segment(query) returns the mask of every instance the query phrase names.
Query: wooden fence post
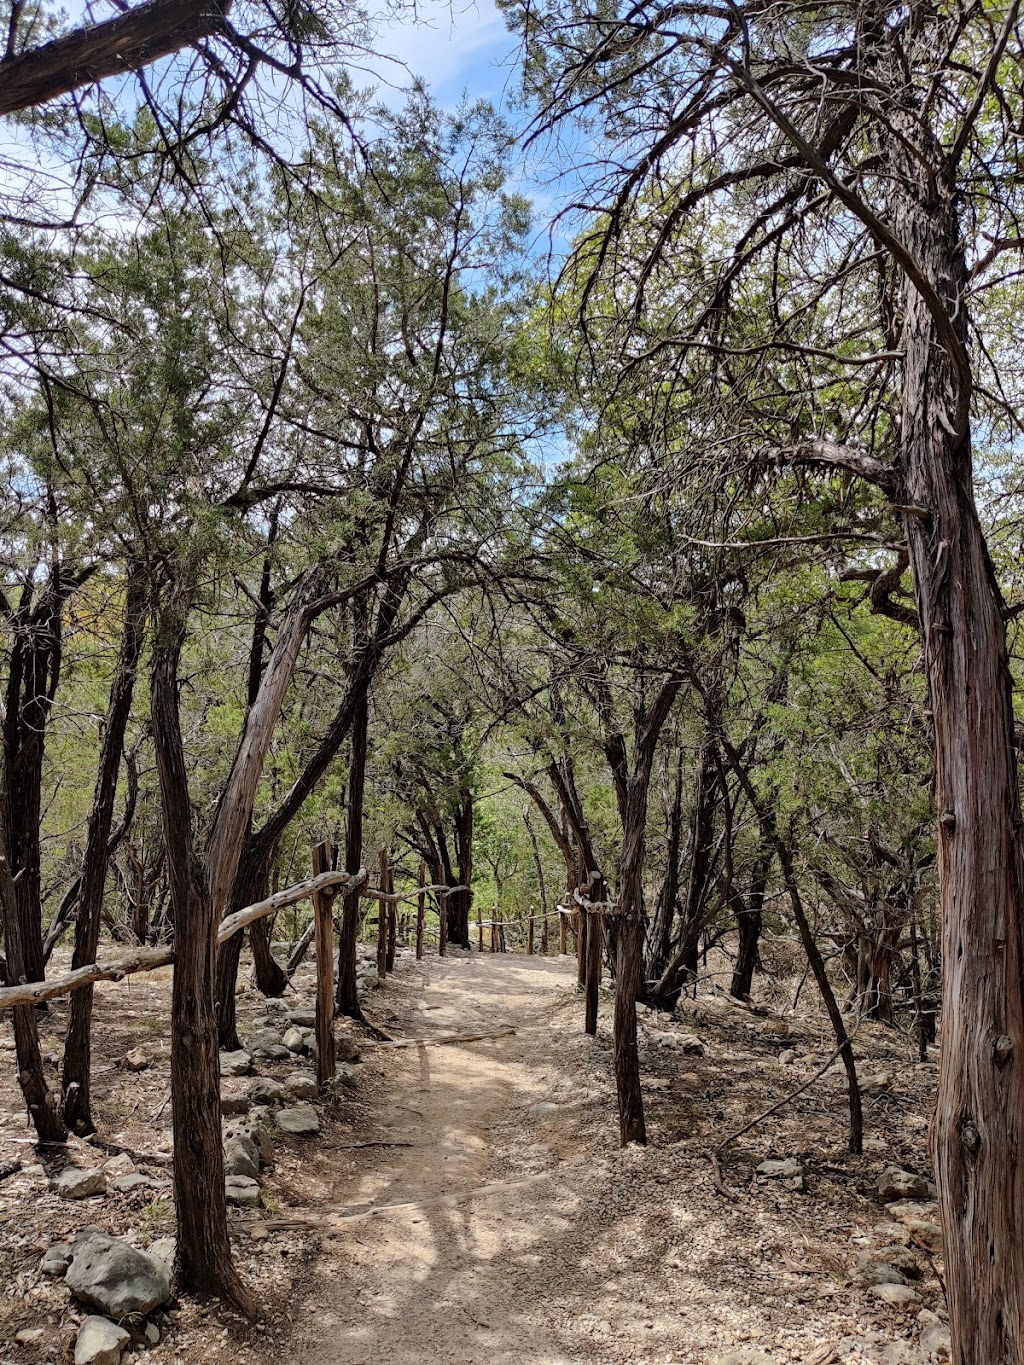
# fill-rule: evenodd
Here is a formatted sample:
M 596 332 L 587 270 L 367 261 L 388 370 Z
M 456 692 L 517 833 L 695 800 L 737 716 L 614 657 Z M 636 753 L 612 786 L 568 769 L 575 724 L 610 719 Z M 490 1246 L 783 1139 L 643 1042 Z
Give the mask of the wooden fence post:
M 558 911 L 559 927 L 559 955 L 563 956 L 567 955 L 567 934 L 568 916 L 560 910 Z
M 448 894 L 445 890 L 438 895 L 439 933 L 439 956 L 445 957 L 446 953 L 448 934 Z
M 383 980 L 387 973 L 387 949 L 388 921 L 387 904 L 383 901 L 378 901 L 377 973 L 379 979 Z M 388 877 L 388 851 L 383 849 L 379 851 L 380 889 L 386 893 Z
M 425 895 L 421 890 L 418 895 L 416 923 L 416 947 L 415 954 L 417 960 L 422 960 L 423 954 L 423 938 L 425 914 Z M 419 868 L 419 885 L 421 889 L 426 883 L 426 864 L 421 861 Z
M 482 954 L 483 950 L 483 926 L 482 909 L 478 908 L 478 949 Z
M 387 922 L 388 926 L 386 956 L 386 972 L 393 973 L 395 962 L 397 930 L 397 903 L 392 901 L 387 903 Z M 386 889 L 389 895 L 394 893 L 394 880 L 392 872 L 388 864 Z
M 549 919 L 546 909 L 543 914 L 542 922 L 540 952 L 542 956 L 547 956 L 549 948 Z
M 313 893 L 317 984 L 316 995 L 315 1026 L 317 1054 L 316 1063 L 317 1083 L 322 1088 L 336 1073 L 334 1031 L 334 966 L 333 943 L 333 894 L 325 889 Z M 330 841 L 323 841 L 312 849 L 312 868 L 314 876 L 331 871 L 333 852 Z
M 530 956 L 534 955 L 534 916 L 531 914 L 528 919 L 527 944 L 527 955 Z

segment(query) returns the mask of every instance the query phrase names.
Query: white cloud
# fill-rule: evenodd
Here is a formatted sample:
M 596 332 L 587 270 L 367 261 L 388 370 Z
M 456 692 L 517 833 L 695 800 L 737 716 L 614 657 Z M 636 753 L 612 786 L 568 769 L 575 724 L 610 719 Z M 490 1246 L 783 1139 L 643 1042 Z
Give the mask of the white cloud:
M 456 0 L 452 5 L 436 0 L 418 6 L 415 18 L 380 22 L 375 46 L 383 56 L 368 64 L 371 73 L 393 87 L 406 87 L 412 78 L 421 78 L 441 104 L 454 105 L 464 93 L 500 101 L 511 74 L 511 57 L 518 45 L 491 0 Z

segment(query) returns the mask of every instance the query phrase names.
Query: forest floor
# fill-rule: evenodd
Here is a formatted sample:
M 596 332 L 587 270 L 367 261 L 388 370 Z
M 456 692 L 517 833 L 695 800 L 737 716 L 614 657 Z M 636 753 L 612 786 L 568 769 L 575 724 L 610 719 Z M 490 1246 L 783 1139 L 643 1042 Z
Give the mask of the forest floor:
M 852 1365 L 860 1361 L 912 1365 L 932 1359 L 919 1340 L 944 1315 L 940 1261 L 910 1242 L 913 1218 L 935 1219 L 933 1206 L 883 1205 L 877 1180 L 889 1163 L 927 1175 L 926 1134 L 936 1068 L 915 1063 L 909 1039 L 892 1030 L 862 1025 L 855 1042 L 867 1091 L 865 1156 L 848 1155 L 843 1074 L 839 1065 L 726 1149 L 720 1161 L 726 1192 L 717 1189 L 710 1154 L 723 1139 L 811 1077 L 832 1050 L 827 1030 L 805 991 L 795 1011 L 779 989 L 753 1012 L 708 986 L 673 1019 L 641 1012 L 641 1051 L 650 1146 L 619 1149 L 611 1048 L 611 1000 L 603 998 L 597 1039 L 584 1036 L 573 962 L 562 959 L 457 952 L 417 964 L 407 952 L 383 990 L 368 992 L 367 1014 L 393 1037 L 425 1041 L 400 1047 L 364 1045 L 355 1088 L 341 1087 L 323 1110 L 319 1138 L 278 1140 L 259 1211 L 232 1211 L 237 1262 L 265 1308 L 258 1324 L 183 1296 L 160 1322 L 164 1340 L 138 1355 L 159 1365 L 334 1365 L 474 1363 L 490 1365 L 719 1365 Z M 131 1150 L 149 1185 L 72 1202 L 58 1200 L 47 1181 L 60 1164 L 97 1165 L 109 1151 L 74 1142 L 71 1156 L 40 1161 L 26 1128 L 14 1075 L 9 1024 L 0 1026 L 0 1160 L 21 1159 L 22 1168 L 0 1184 L 0 1363 L 63 1361 L 80 1315 L 62 1282 L 39 1274 L 42 1251 L 91 1223 L 143 1245 L 174 1230 L 167 1170 L 166 973 L 97 990 L 97 1107 L 105 1139 Z M 912 1280 L 907 1307 L 890 1307 L 857 1271 L 857 1262 L 884 1248 Z M 796 1158 L 805 1188 L 755 1174 L 758 1164 L 771 1157 Z M 250 989 L 240 999 L 241 1035 L 263 1019 L 266 1003 Z M 67 1011 L 58 1004 L 43 1027 L 46 1050 L 57 1050 Z M 154 1060 L 143 1073 L 122 1070 L 119 1059 L 142 1042 Z M 507 1030 L 502 1036 L 445 1044 L 430 1039 Z M 297 1001 L 312 999 L 312 970 L 296 978 Z M 295 1065 L 260 1062 L 260 1073 L 281 1078 Z M 16 1344 L 17 1331 L 44 1329 L 31 1347 Z M 250 1080 L 232 1077 L 224 1091 L 242 1094 Z M 786 943 L 766 949 L 786 958 Z

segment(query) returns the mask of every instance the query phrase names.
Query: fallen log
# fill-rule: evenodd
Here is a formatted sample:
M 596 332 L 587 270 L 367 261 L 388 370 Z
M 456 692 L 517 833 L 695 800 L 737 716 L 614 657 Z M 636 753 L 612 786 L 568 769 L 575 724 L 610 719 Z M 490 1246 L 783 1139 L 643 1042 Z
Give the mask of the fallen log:
M 499 1029 L 490 1031 L 395 1039 L 379 1042 L 372 1040 L 365 1040 L 361 1046 L 365 1047 L 398 1048 L 428 1045 L 448 1045 L 495 1039 L 515 1035 L 516 1031 L 513 1026 L 506 1026 Z

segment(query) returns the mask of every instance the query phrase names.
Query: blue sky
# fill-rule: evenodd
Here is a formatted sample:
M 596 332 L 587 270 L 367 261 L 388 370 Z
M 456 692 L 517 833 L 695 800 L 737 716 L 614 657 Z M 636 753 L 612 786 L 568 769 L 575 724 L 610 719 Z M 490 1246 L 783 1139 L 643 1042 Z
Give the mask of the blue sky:
M 490 99 L 496 106 L 504 107 L 515 89 L 514 62 L 518 44 L 515 36 L 509 33 L 491 0 L 455 0 L 451 6 L 436 0 L 418 5 L 418 21 L 408 20 L 381 25 L 378 49 L 396 58 L 405 68 L 383 60 L 375 64 L 383 79 L 400 86 L 408 81 L 409 73 L 422 79 L 440 103 L 451 108 L 465 95 Z

